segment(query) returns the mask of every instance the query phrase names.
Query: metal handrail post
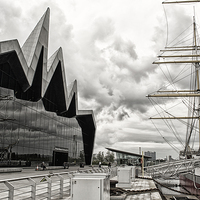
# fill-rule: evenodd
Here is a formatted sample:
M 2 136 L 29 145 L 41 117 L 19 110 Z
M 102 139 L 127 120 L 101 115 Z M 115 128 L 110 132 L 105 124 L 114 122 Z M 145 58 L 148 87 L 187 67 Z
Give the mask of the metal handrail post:
M 28 179 L 31 184 L 31 198 L 34 199 L 35 199 L 36 195 L 36 182 L 32 179 L 30 178 Z
M 63 196 L 63 190 L 64 178 L 60 175 L 58 174 L 59 179 L 60 177 L 60 197 L 62 200 Z
M 47 199 L 50 200 L 51 200 L 51 191 L 52 181 L 48 176 L 44 177 L 46 178 L 48 187 L 47 188 L 47 195 L 48 193 Z
M 14 186 L 10 183 L 7 181 L 5 181 L 4 184 L 8 187 L 9 191 L 9 195 L 8 198 L 9 200 L 13 200 L 14 198 Z

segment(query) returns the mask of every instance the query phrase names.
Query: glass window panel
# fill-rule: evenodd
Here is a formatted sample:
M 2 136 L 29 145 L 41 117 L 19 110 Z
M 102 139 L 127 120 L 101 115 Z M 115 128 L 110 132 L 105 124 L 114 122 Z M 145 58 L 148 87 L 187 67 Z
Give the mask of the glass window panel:
M 11 119 L 0 124 L 0 147 L 16 143 L 12 149 L 14 159 L 22 159 L 30 160 L 34 162 L 44 159 L 50 162 L 52 158 L 53 152 L 55 146 L 62 148 L 69 148 L 69 156 L 73 158 L 78 158 L 80 155 L 80 153 L 83 149 L 82 132 L 75 118 L 70 119 L 58 116 L 54 113 L 45 111 L 42 101 L 34 102 L 24 101 L 13 97 L 13 91 L 4 88 L 0 88 L 0 96 L 5 95 L 4 96 L 9 94 L 11 98 L 7 99 L 7 101 L 0 101 L 0 118 L 6 117 Z M 51 107 L 56 107 L 52 103 Z

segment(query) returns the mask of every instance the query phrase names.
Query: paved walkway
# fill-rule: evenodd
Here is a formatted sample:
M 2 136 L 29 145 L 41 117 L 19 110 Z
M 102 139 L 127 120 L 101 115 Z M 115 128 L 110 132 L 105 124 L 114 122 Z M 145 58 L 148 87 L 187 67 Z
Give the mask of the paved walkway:
M 0 173 L 0 181 L 5 180 L 7 180 L 17 178 L 27 177 L 40 175 L 43 176 L 43 177 L 37 178 L 39 179 L 34 181 L 39 182 L 41 182 L 44 176 L 46 175 L 55 173 L 70 172 L 74 171 L 91 169 L 91 167 L 87 166 L 83 167 L 85 168 L 81 168 L 78 166 L 70 166 L 70 168 L 68 169 L 63 169 L 61 166 L 61 169 L 51 170 L 39 171 L 35 171 L 35 168 L 23 168 L 21 172 Z M 121 197 L 117 196 L 111 196 L 111 200 L 124 199 L 126 196 L 126 200 L 156 200 L 160 200 L 162 199 L 158 191 L 155 191 L 151 192 L 145 192 L 137 194 L 131 195 L 121 195 Z M 152 189 L 156 189 L 156 187 L 153 181 L 152 180 L 136 178 L 131 184 L 131 188 L 125 190 L 135 191 L 138 190 L 138 191 Z M 27 194 L 27 191 L 29 191 L 31 186 L 27 187 L 30 184 L 28 180 L 27 180 L 23 182 L 18 181 L 16 182 L 12 182 L 12 183 L 15 187 L 19 187 L 20 189 L 15 192 L 15 196 L 17 193 L 22 194 L 19 199 L 23 199 L 28 197 L 28 199 L 31 199 L 29 194 Z M 44 182 L 44 184 L 40 184 L 37 186 L 37 190 L 38 190 L 42 193 L 44 193 L 46 189 L 47 182 Z M 71 200 L 71 197 L 69 197 L 69 193 L 65 193 L 63 197 L 64 200 Z M 50 199 L 54 200 L 58 200 L 61 198 L 57 197 L 53 197 Z M 65 183 L 65 188 L 69 187 L 70 183 Z M 23 184 L 25 184 L 27 188 L 23 188 Z M 43 198 L 43 194 L 41 197 L 36 199 L 38 199 Z M 0 193 L 3 188 L 1 186 Z M 55 176 L 55 178 L 53 179 L 59 178 Z M 117 177 L 113 178 L 117 180 Z M 54 182 L 51 183 L 54 184 Z
M 111 196 L 111 200 L 123 199 L 124 200 L 162 200 L 162 199 L 159 192 L 156 187 L 154 181 L 150 179 L 148 179 L 134 178 L 136 179 L 132 181 L 131 184 L 130 188 L 121 188 L 126 191 L 127 191 L 127 193 L 123 195 L 121 195 L 121 199 L 119 196 Z M 117 181 L 117 176 L 116 179 Z
M 40 171 L 36 171 L 35 168 L 31 167 L 22 168 L 18 168 L 23 170 L 20 172 L 12 172 L 14 171 L 10 172 L 9 170 L 12 168 L 6 168 L 8 169 L 8 172 L 6 173 L 0 173 L 0 180 L 10 179 L 17 178 L 32 176 L 41 175 L 52 173 L 68 172 L 73 171 L 82 170 L 91 169 L 91 167 L 90 166 L 86 166 L 83 168 L 78 167 L 80 166 L 70 166 L 69 169 L 65 169 L 62 167 L 59 168 L 61 169 L 48 170 Z
M 91 171 L 92 168 L 90 166 L 86 166 L 83 168 L 78 167 L 80 166 L 70 166 L 69 169 L 65 169 L 62 167 L 59 169 L 39 171 L 36 171 L 35 168 L 23 168 L 21 172 L 11 172 L 8 170 L 10 172 L 5 173 L 0 173 L 0 199 L 4 198 L 7 199 L 8 195 L 8 188 L 14 188 L 14 194 L 13 192 L 14 199 L 21 200 L 19 199 L 24 200 L 24 199 L 28 200 L 35 199 L 35 200 L 46 199 L 46 198 L 50 192 L 51 194 L 51 199 L 54 200 L 58 200 L 62 198 L 59 197 L 60 193 L 61 183 L 61 177 L 62 177 L 63 182 L 62 184 L 63 192 L 63 197 L 62 199 L 67 200 L 70 200 L 70 183 L 71 185 L 70 178 L 73 172 L 82 171 Z M 30 191 L 33 191 L 33 187 L 35 187 L 36 192 L 33 193 L 38 196 L 32 197 L 31 196 L 32 192 Z M 65 172 L 71 172 L 70 175 Z M 31 176 L 31 179 L 27 178 Z M 49 178 L 50 182 L 48 180 Z M 98 168 L 97 166 L 96 169 Z

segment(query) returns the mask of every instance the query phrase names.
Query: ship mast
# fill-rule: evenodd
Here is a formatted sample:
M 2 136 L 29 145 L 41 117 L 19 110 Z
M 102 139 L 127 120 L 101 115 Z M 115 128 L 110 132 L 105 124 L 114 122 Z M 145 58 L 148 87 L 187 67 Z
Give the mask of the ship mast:
M 147 97 L 198 97 L 198 101 L 197 114 L 196 116 L 180 117 L 176 117 L 172 116 L 168 117 L 157 117 L 159 118 L 153 117 L 149 119 L 197 119 L 199 123 L 198 122 L 199 128 L 198 126 L 199 136 L 199 147 L 198 151 L 200 154 L 200 89 L 199 72 L 200 64 L 199 66 L 200 60 L 198 52 L 200 50 L 200 46 L 197 45 L 197 35 L 195 17 L 194 15 L 193 20 L 193 46 L 166 47 L 165 49 L 160 51 L 166 52 L 169 51 L 183 52 L 188 51 L 192 51 L 193 53 L 192 55 L 188 54 L 180 55 L 172 55 L 166 56 L 162 55 L 157 57 L 165 59 L 162 61 L 156 61 L 152 63 L 155 64 L 173 64 L 180 63 L 178 64 L 189 63 L 193 65 L 194 65 L 195 69 L 196 82 L 195 86 L 196 88 L 192 90 L 186 90 L 166 91 L 159 91 L 159 93 L 150 95 L 147 95 Z M 186 155 L 186 152 L 190 149 L 189 144 L 191 136 L 191 130 L 188 138 L 187 138 L 184 151 L 184 155 Z M 167 2 L 163 2 L 163 4 L 180 3 L 200 2 L 200 0 L 192 1 L 193 0 L 190 0 L 186 1 L 179 1 Z M 165 60 L 167 57 L 167 59 L 171 58 L 175 58 L 177 57 L 186 59 L 188 60 L 175 60 L 177 61 L 169 60 Z M 166 93 L 169 92 L 171 93 Z
M 197 85 L 197 89 L 198 93 L 200 91 L 199 76 L 199 62 L 197 62 L 195 63 L 196 79 Z M 194 43 L 195 49 L 195 53 L 196 55 L 198 50 L 197 47 L 197 43 L 196 30 L 196 26 L 195 17 L 194 15 L 193 20 L 194 36 Z M 198 98 L 198 115 L 199 119 L 198 117 L 199 125 L 199 150 L 198 150 L 200 153 L 200 98 Z

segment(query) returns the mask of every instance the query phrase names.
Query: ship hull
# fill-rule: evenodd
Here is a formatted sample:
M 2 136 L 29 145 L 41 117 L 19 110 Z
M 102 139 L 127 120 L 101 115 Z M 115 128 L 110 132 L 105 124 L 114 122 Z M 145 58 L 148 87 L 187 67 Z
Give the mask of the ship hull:
M 194 175 L 190 173 L 186 173 L 188 174 L 181 174 L 179 177 L 180 181 L 180 185 L 186 190 L 191 193 L 191 194 L 196 196 L 196 194 L 199 200 L 200 198 L 200 176 Z

